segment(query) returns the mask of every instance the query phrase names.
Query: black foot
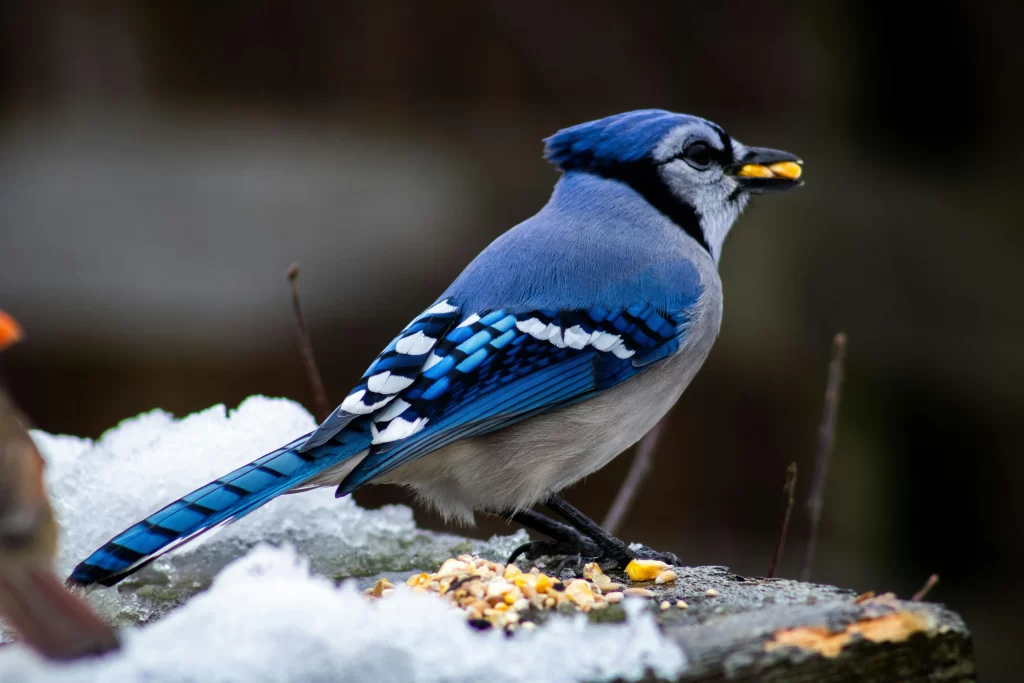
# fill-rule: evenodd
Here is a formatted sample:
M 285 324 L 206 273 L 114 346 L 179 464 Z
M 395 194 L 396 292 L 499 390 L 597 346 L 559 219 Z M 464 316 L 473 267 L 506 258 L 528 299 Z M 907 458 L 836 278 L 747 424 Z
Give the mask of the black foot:
M 552 557 L 563 557 L 572 558 L 577 557 L 582 558 L 585 549 L 578 544 L 563 541 L 546 540 L 528 542 L 516 548 L 508 558 L 507 563 L 513 563 L 520 556 L 535 559 L 545 556 Z
M 660 560 L 676 567 L 682 563 L 674 553 L 664 553 L 642 546 L 635 550 L 630 549 L 623 541 L 609 534 L 599 525 L 591 520 L 569 503 L 559 494 L 555 494 L 544 504 L 568 521 L 572 526 L 598 546 L 600 551 L 597 555 L 602 568 L 613 568 L 624 569 L 633 558 Z
M 522 545 L 515 549 L 508 559 L 508 563 L 513 563 L 518 557 L 527 557 L 535 560 L 545 556 L 553 561 L 546 566 L 555 568 L 552 570 L 542 566 L 551 576 L 561 579 L 565 571 L 570 570 L 572 578 L 579 578 L 583 576 L 583 571 L 585 564 L 596 561 L 603 570 L 610 570 L 619 566 L 616 560 L 603 557 L 597 547 L 588 542 L 585 548 L 577 544 L 561 541 L 533 541 Z

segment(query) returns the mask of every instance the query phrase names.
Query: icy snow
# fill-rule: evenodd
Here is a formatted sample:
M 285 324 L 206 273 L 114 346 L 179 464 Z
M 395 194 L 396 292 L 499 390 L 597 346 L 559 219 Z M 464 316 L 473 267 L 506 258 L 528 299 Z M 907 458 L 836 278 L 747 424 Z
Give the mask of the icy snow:
M 576 681 L 580 680 L 641 679 L 648 669 L 665 678 L 676 676 L 684 667 L 683 653 L 659 634 L 653 618 L 642 605 L 628 600 L 626 625 L 588 625 L 582 616 L 556 618 L 532 633 L 520 632 L 510 638 L 498 631 L 480 632 L 468 628 L 463 615 L 432 595 L 414 593 L 403 586 L 387 598 L 371 602 L 348 583 L 337 589 L 328 581 L 310 574 L 306 561 L 291 550 L 262 545 L 223 570 L 210 590 L 155 624 L 126 632 L 123 653 L 73 665 L 47 665 L 19 647 L 0 654 L 0 681 L 82 683 L 108 681 L 187 682 L 385 681 L 448 682 Z
M 281 497 L 202 543 L 192 543 L 140 573 L 123 588 L 93 591 L 89 600 L 117 624 L 153 623 L 122 628 L 125 647 L 120 654 L 72 665 L 54 665 L 42 661 L 18 645 L 0 648 L 0 683 L 42 681 L 383 681 L 562 681 L 642 678 L 646 669 L 670 678 L 686 666 L 682 651 L 659 633 L 653 619 L 640 605 L 627 606 L 627 624 L 589 625 L 584 618 L 555 617 L 532 633 L 520 632 L 510 639 L 497 632 L 480 633 L 467 627 L 465 617 L 434 596 L 414 594 L 402 587 L 386 599 L 370 602 L 348 581 L 339 588 L 326 578 L 434 568 L 446 557 L 469 550 L 461 538 L 416 529 L 411 510 L 401 505 L 363 511 L 351 498 L 335 499 L 331 489 Z M 48 462 L 48 485 L 63 532 L 58 564 L 63 574 L 114 534 L 178 497 L 314 428 L 314 420 L 301 406 L 288 400 L 252 397 L 230 413 L 220 405 L 178 420 L 159 410 L 123 422 L 96 441 L 32 433 Z M 472 552 L 501 556 L 526 539 L 523 533 L 473 544 Z M 212 589 L 192 597 L 212 581 Z

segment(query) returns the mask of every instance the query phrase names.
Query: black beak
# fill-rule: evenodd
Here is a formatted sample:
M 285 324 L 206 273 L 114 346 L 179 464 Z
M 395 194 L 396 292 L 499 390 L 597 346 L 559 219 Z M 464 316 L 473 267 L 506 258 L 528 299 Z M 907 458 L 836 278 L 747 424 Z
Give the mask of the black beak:
M 768 148 L 748 147 L 743 155 L 729 171 L 736 179 L 743 190 L 749 193 L 756 194 L 774 192 L 792 189 L 804 183 L 800 180 L 802 159 L 788 152 Z

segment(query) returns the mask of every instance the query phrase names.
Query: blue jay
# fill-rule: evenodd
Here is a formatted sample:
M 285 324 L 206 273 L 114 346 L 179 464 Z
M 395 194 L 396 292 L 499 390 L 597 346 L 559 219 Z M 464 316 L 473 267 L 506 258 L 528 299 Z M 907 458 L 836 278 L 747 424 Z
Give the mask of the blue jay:
M 337 409 L 317 429 L 179 499 L 113 538 L 74 569 L 70 583 L 112 585 L 171 549 L 214 527 L 236 520 L 283 493 L 334 485 L 340 498 L 370 483 L 402 483 L 447 517 L 471 523 L 476 510 L 510 517 L 552 537 L 555 548 L 576 549 L 621 567 L 639 552 L 608 534 L 565 501 L 558 492 L 603 466 L 638 440 L 671 408 L 703 363 L 721 327 L 722 295 L 717 266 L 725 237 L 751 195 L 800 186 L 800 159 L 786 152 L 742 145 L 717 125 L 695 116 L 641 109 L 566 128 L 546 140 L 546 157 L 562 174 L 548 203 L 535 215 L 500 236 L 470 263 L 451 285 L 383 350 Z M 540 502 L 566 520 L 564 524 L 530 509 Z M 644 549 L 645 554 L 679 563 L 675 556 Z

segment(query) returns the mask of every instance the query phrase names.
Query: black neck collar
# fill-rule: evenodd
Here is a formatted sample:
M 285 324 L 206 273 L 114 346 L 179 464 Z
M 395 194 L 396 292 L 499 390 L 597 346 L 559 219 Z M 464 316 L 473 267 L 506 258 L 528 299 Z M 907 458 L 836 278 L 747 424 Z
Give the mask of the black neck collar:
M 694 206 L 681 200 L 667 188 L 659 175 L 657 166 L 647 159 L 630 164 L 617 166 L 613 168 L 593 168 L 589 171 L 602 177 L 622 181 L 639 194 L 653 207 L 664 215 L 701 245 L 710 255 L 711 251 L 701 227 L 701 217 Z

